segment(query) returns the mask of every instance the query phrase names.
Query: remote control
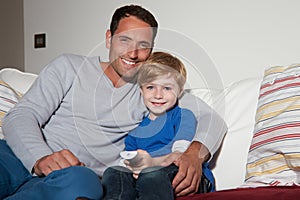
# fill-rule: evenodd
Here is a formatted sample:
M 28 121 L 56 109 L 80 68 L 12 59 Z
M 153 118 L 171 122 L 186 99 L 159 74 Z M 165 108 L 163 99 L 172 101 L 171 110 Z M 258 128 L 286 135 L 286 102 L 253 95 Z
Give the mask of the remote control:
M 138 152 L 136 151 L 122 151 L 120 154 L 121 157 L 127 160 L 133 159 L 136 155 L 137 157 Z
M 129 161 L 130 165 L 133 167 L 137 166 L 140 162 L 142 159 L 141 155 L 140 157 L 137 151 L 122 151 L 120 154 L 121 157 Z

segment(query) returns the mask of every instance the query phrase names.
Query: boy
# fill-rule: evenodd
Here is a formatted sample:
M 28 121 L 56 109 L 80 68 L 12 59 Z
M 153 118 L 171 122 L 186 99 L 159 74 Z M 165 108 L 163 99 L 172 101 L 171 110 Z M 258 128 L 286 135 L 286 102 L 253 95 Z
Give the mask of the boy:
M 162 167 L 161 163 L 169 156 L 175 157 L 179 156 L 178 152 L 184 152 L 188 147 L 194 136 L 197 121 L 194 115 L 190 110 L 178 107 L 178 99 L 182 95 L 186 78 L 186 71 L 184 65 L 179 59 L 167 53 L 161 52 L 155 52 L 149 58 L 140 68 L 137 79 L 144 102 L 149 112 L 137 128 L 131 131 L 125 140 L 125 151 L 133 151 L 137 150 L 137 158 L 125 160 L 124 162 L 127 168 L 121 166 L 108 168 L 104 173 L 102 181 L 104 188 L 104 199 L 137 199 L 135 198 L 144 199 L 174 199 L 174 194 L 172 186 L 172 181 L 178 171 L 178 167 L 173 163 L 166 167 Z M 214 180 L 206 162 L 203 166 L 204 175 L 198 193 L 214 191 Z

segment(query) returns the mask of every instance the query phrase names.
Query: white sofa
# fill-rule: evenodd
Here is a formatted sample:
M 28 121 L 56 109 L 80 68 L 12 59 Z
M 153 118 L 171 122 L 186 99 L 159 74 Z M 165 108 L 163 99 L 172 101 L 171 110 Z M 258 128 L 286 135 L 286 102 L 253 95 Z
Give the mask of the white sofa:
M 223 90 L 214 91 L 206 89 L 192 89 L 191 92 L 200 97 L 220 113 L 224 118 L 229 128 L 227 135 L 225 136 L 223 144 L 214 165 L 213 171 L 216 178 L 216 184 L 217 190 L 221 190 L 235 188 L 239 186 L 243 183 L 246 170 L 247 155 L 253 133 L 255 114 L 259 88 L 262 77 L 256 77 L 243 80 L 234 83 L 228 86 Z M 22 93 L 26 92 L 37 76 L 37 75 L 30 73 L 24 73 L 15 69 L 5 68 L 0 71 L 0 80 L 3 80 L 16 90 Z

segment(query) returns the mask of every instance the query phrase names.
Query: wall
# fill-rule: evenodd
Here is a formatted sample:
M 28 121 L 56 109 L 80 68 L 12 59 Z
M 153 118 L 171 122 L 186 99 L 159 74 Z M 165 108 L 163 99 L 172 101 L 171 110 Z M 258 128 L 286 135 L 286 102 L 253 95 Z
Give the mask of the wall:
M 24 69 L 24 43 L 23 20 L 23 0 L 1 0 L 0 3 L 0 62 L 0 69 L 7 67 L 11 67 L 19 69 L 23 71 Z
M 272 65 L 287 65 L 300 62 L 299 51 L 300 42 L 298 34 L 300 30 L 300 13 L 298 9 L 300 5 L 300 1 L 294 0 L 285 1 L 281 0 L 229 0 L 225 1 L 211 0 L 193 0 L 187 1 L 175 0 L 153 1 L 141 0 L 137 1 L 119 0 L 110 1 L 92 0 L 87 1 L 77 0 L 24 0 L 25 40 L 25 70 L 31 72 L 38 73 L 48 62 L 61 53 L 73 53 L 93 56 L 100 55 L 105 59 L 107 52 L 103 44 L 105 32 L 108 27 L 111 16 L 116 7 L 128 3 L 135 2 L 151 10 L 159 21 L 160 29 L 156 44 L 157 50 L 165 50 L 170 51 L 182 58 L 186 64 L 191 66 L 189 73 L 190 80 L 194 80 L 193 86 L 221 87 L 246 77 L 261 76 L 265 68 Z M 38 50 L 33 48 L 33 33 L 47 32 L 47 48 Z

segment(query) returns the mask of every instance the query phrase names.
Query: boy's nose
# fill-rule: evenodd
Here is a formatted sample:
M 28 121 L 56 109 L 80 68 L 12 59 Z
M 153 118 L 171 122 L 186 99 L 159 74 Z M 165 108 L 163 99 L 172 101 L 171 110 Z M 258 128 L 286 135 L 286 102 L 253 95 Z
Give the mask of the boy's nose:
M 155 91 L 155 98 L 158 99 L 162 98 L 163 96 L 163 92 L 161 88 L 157 88 Z

